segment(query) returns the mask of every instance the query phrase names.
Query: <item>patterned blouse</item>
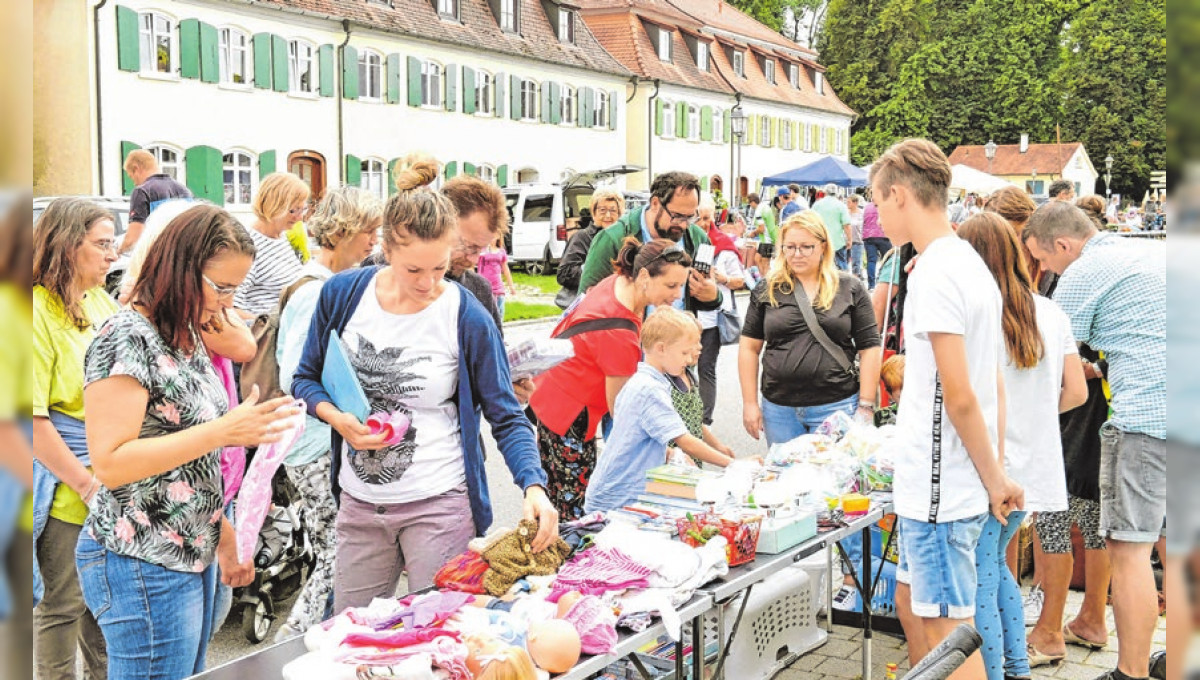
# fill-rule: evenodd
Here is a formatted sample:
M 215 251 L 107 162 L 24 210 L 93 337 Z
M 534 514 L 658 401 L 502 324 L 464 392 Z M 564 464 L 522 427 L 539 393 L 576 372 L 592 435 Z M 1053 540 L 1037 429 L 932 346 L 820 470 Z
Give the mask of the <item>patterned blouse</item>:
M 115 553 L 144 560 L 175 571 L 200 572 L 214 561 L 223 510 L 223 485 L 219 460 L 220 448 L 169 471 L 113 489 L 102 488 L 92 503 L 85 527 L 94 539 Z M 98 333 L 85 357 L 85 384 L 120 375 L 134 377 L 150 394 L 139 438 L 165 436 L 213 420 L 224 414 L 229 406 L 226 394 L 206 353 L 201 349 L 188 356 L 169 347 L 154 326 L 137 311 L 125 310 L 111 317 Z

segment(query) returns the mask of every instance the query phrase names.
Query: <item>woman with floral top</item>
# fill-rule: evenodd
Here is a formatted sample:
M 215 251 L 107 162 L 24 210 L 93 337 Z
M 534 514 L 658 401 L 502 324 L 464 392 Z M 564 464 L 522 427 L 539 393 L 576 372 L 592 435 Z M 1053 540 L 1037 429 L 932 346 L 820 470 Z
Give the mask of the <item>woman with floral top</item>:
M 85 357 L 84 403 L 89 415 L 86 427 L 94 473 L 103 486 L 95 495 L 75 553 L 84 601 L 100 625 L 109 652 L 109 679 L 181 679 L 203 670 L 216 585 L 211 562 L 219 561 L 222 582 L 237 587 L 253 579 L 253 563 L 237 561 L 234 530 L 223 514 L 223 486 L 219 457 L 222 446 L 263 444 L 278 440 L 283 419 L 297 414 L 286 397 L 258 403 L 256 388 L 242 406 L 229 410 L 227 395 L 210 362 L 199 330 L 231 307 L 233 295 L 253 262 L 254 246 L 246 232 L 224 209 L 200 204 L 174 219 L 151 247 L 127 309 L 112 316 L 98 332 Z

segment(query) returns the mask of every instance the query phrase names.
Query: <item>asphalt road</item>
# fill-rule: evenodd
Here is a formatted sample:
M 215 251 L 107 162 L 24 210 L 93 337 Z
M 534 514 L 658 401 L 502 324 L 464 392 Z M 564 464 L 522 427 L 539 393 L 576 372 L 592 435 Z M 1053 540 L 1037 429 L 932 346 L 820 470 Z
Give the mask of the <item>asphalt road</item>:
M 718 364 L 718 389 L 713 431 L 724 442 L 730 445 L 740 457 L 766 454 L 765 441 L 756 441 L 746 434 L 741 424 L 741 400 L 737 380 L 737 351 L 735 346 L 722 348 Z M 488 450 L 487 471 L 495 519 L 494 526 L 514 526 L 521 517 L 521 492 L 512 482 L 512 478 L 488 433 L 485 420 L 484 437 Z M 217 634 L 208 650 L 208 667 L 212 667 L 249 654 L 268 645 L 281 621 L 275 622 L 266 642 L 259 645 L 252 644 L 242 635 L 240 627 L 241 617 L 236 604 L 225 624 Z M 506 338 L 510 343 L 533 337 L 544 337 L 549 335 L 555 320 L 506 326 Z M 291 601 L 280 606 L 283 612 L 290 611 Z M 744 310 L 747 306 L 739 295 L 739 309 Z M 407 592 L 403 581 L 398 592 Z

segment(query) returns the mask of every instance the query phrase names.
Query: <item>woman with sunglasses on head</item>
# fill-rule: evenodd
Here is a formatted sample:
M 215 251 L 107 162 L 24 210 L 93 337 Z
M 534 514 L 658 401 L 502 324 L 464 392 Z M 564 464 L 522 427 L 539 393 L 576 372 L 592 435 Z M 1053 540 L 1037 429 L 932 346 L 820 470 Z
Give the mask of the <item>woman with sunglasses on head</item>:
M 309 185 L 297 176 L 285 171 L 268 174 L 261 182 L 253 203 L 253 210 L 256 218 L 248 231 L 256 249 L 253 265 L 236 294 L 234 307 L 247 321 L 274 310 L 283 291 L 300 277 L 302 263 L 296 252 L 284 236 L 294 224 L 305 216 L 310 195 Z
M 98 327 L 119 309 L 103 287 L 109 268 L 117 258 L 112 214 L 83 198 L 61 198 L 52 202 L 36 224 L 33 266 L 33 350 L 34 538 L 35 635 L 38 679 L 75 678 L 77 645 L 82 650 L 85 670 L 94 678 L 106 677 L 105 641 L 94 617 L 86 609 L 74 563 L 75 546 L 88 513 L 88 505 L 101 486 L 92 473 L 84 427 L 84 355 Z
M 616 223 L 625 211 L 625 200 L 621 193 L 612 189 L 602 189 L 592 195 L 590 207 L 592 221 L 578 230 L 570 236 L 559 265 L 556 275 L 557 282 L 570 293 L 562 296 L 560 306 L 565 307 L 577 296 L 583 268 L 592 243 L 598 233 Z
M 766 278 L 752 292 L 743 327 L 738 366 L 743 400 L 743 425 L 756 440 L 764 432 L 769 445 L 785 442 L 815 430 L 824 420 L 835 413 L 873 415 L 879 382 L 880 358 L 878 348 L 880 341 L 869 295 L 860 278 L 837 269 L 825 224 L 816 211 L 806 210 L 790 217 L 781 227 L 777 249 Z M 761 406 L 759 402 L 759 359 L 762 363 Z M 805 318 L 813 318 L 820 328 L 813 329 Z M 857 353 L 858 370 L 853 369 Z
M 536 424 L 543 465 L 549 478 L 549 494 L 560 516 L 569 521 L 582 516 L 586 486 L 596 463 L 596 434 L 602 418 L 612 411 L 616 396 L 625 383 L 635 374 L 642 355 L 639 340 L 641 323 L 648 306 L 667 306 L 679 299 L 690 274 L 691 258 L 671 241 L 659 238 L 640 245 L 634 237 L 627 237 L 613 264 L 615 273 L 597 283 L 564 317 L 551 336 L 570 335 L 575 355 L 535 378 L 536 389 L 531 396 L 529 412 Z M 571 332 L 572 327 L 589 322 L 593 330 Z
M 224 515 L 224 487 L 219 453 L 226 446 L 252 446 L 277 441 L 287 419 L 298 414 L 287 397 L 258 403 L 257 387 L 244 404 L 229 410 L 227 394 L 213 367 L 200 330 L 232 306 L 233 293 L 253 264 L 254 242 L 230 214 L 215 206 L 200 205 L 187 210 L 168 225 L 149 250 L 128 309 L 116 313 L 100 328 L 85 357 L 86 436 L 100 489 L 96 493 L 74 555 L 85 602 L 102 629 L 108 652 L 108 678 L 171 680 L 203 672 L 215 605 L 216 571 L 210 565 L 219 562 L 222 582 L 233 587 L 249 584 L 254 574 L 252 562 L 238 562 L 234 527 Z

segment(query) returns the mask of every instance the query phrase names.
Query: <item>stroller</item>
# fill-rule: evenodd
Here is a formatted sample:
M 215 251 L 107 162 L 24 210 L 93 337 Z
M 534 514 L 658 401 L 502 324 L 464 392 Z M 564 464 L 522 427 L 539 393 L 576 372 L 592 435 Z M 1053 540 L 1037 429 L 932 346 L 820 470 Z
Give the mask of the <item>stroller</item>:
M 272 624 L 279 616 L 277 604 L 287 600 L 300 590 L 315 561 L 315 555 L 302 522 L 303 510 L 295 501 L 296 491 L 281 465 L 272 480 L 272 506 L 268 511 L 258 538 L 254 558 L 255 576 L 251 584 L 234 590 L 234 602 L 241 607 L 241 630 L 249 641 L 256 644 L 266 639 Z

